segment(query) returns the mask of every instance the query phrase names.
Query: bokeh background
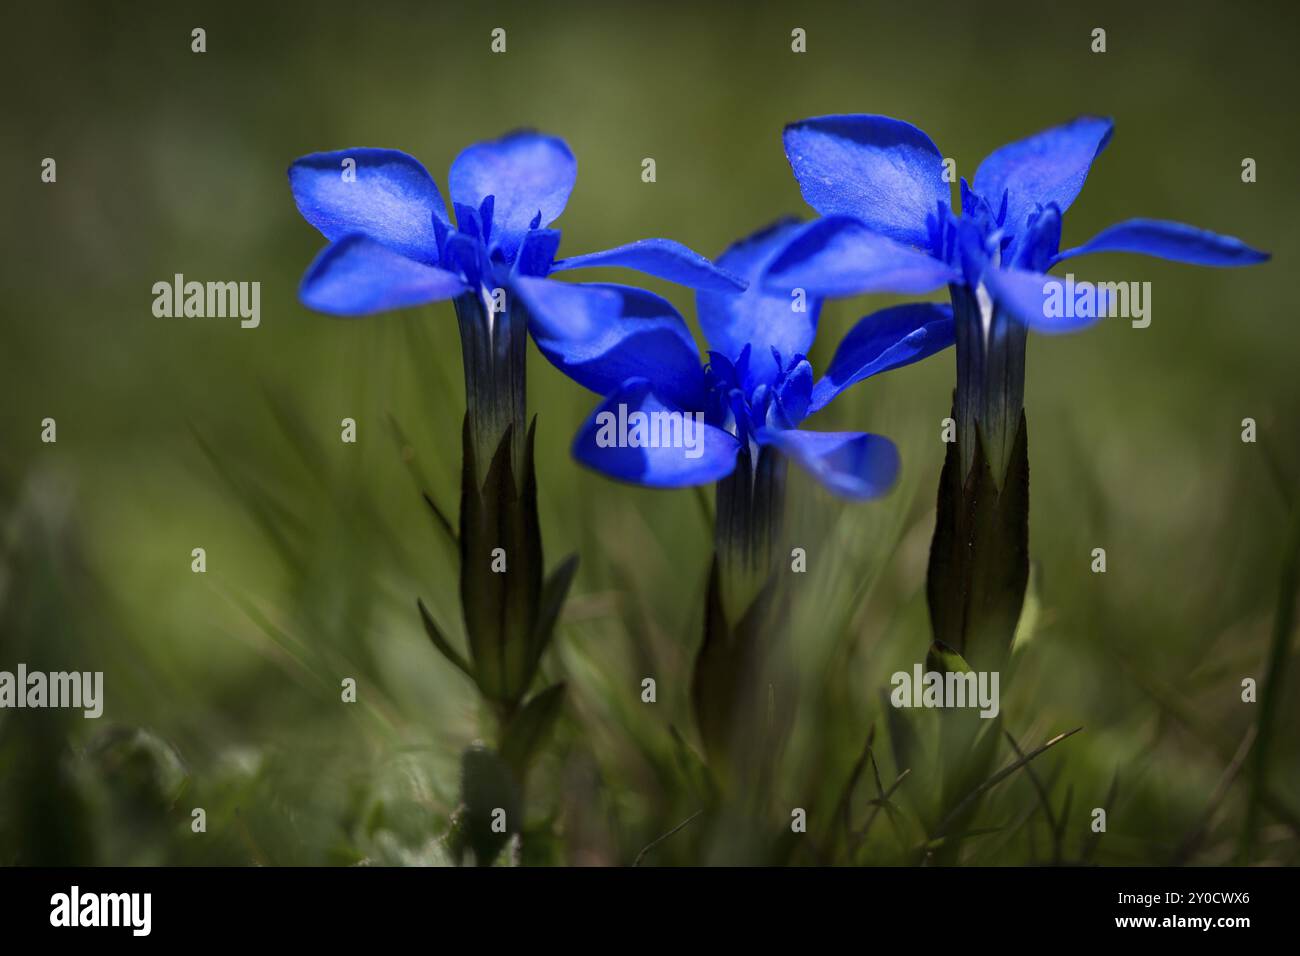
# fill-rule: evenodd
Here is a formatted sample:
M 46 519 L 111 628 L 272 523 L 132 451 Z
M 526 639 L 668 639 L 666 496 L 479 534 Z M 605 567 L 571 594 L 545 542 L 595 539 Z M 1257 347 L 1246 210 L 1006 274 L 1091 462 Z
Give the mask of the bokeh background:
M 311 314 L 296 301 L 297 282 L 324 240 L 297 215 L 284 178 L 289 161 L 307 152 L 357 145 L 400 147 L 421 159 L 439 182 L 463 146 L 526 125 L 564 136 L 579 159 L 578 183 L 560 226 L 570 255 L 653 235 L 675 238 L 708 255 L 783 214 L 808 215 L 780 148 L 783 123 L 824 112 L 880 112 L 922 126 L 967 177 L 995 146 L 1084 112 L 1113 115 L 1117 132 L 1065 222 L 1065 246 L 1130 215 L 1176 219 L 1240 236 L 1275 256 L 1262 268 L 1214 271 L 1127 256 L 1077 262 L 1079 276 L 1152 282 L 1153 324 L 1140 331 L 1114 320 L 1077 336 L 1031 339 L 1028 372 L 1034 577 L 1012 679 L 1003 688 L 1003 724 L 1026 749 L 1075 726 L 1085 728 L 990 793 L 967 862 L 1238 863 L 1248 808 L 1259 808 L 1256 862 L 1296 863 L 1300 790 L 1296 661 L 1285 632 L 1277 725 L 1262 786 L 1240 753 L 1262 708 L 1241 701 L 1242 678 L 1263 679 L 1279 616 L 1295 595 L 1283 583 L 1300 482 L 1294 270 L 1300 202 L 1289 164 L 1298 153 L 1294 16 L 1287 4 L 1113 3 L 49 3 L 15 6 L 4 18 L 0 369 L 0 668 L 104 670 L 107 704 L 99 722 L 60 711 L 0 711 L 0 862 L 9 863 L 435 864 L 458 795 L 458 754 L 486 728 L 471 686 L 428 645 L 414 608 L 419 595 L 455 630 L 455 558 L 419 497 L 455 504 L 463 394 L 455 322 L 449 304 L 347 322 Z M 539 414 L 538 467 L 548 560 L 579 550 L 583 563 L 545 673 L 569 681 L 569 705 L 531 785 L 527 861 L 617 865 L 694 812 L 688 672 L 698 642 L 709 544 L 708 497 L 621 487 L 572 463 L 568 441 L 595 401 L 531 353 L 529 403 Z M 810 838 L 788 862 L 899 863 L 915 858 L 905 781 L 885 822 L 855 841 L 876 791 L 870 771 L 842 796 L 873 725 L 878 769 L 887 787 L 900 772 L 880 700 L 891 673 L 921 658 L 929 639 L 923 580 L 954 365 L 950 353 L 864 384 L 810 425 L 880 431 L 901 446 L 903 481 L 885 500 L 848 506 L 798 478 L 791 487 L 791 531 L 810 552 L 793 632 L 804 695 L 773 804 L 810 810 Z M 153 317 L 151 285 L 173 277 L 261 282 L 261 328 L 241 330 L 235 320 Z M 812 361 L 822 369 L 848 325 L 887 298 L 830 303 Z M 649 863 L 709 863 L 717 851 L 687 828 L 655 848 Z M 649 281 L 692 319 L 691 294 Z M 341 418 L 358 421 L 358 444 L 339 442 Z M 507 28 L 508 53 L 489 53 L 492 28 Z M 1092 808 L 1110 808 L 1106 834 L 1091 833 Z M 359 702 L 340 702 L 342 678 L 358 680 Z M 57 184 L 40 182 L 42 158 L 57 159 Z M 1107 549 L 1107 574 L 1089 572 L 1094 547 Z M 40 442 L 43 418 L 57 419 L 57 445 Z M 792 28 L 807 30 L 807 54 L 790 52 Z M 1107 53 L 1090 52 L 1092 28 L 1107 29 Z M 1242 158 L 1258 160 L 1258 182 L 1241 182 Z M 194 547 L 207 549 L 207 574 L 190 572 Z M 207 30 L 207 53 L 190 52 L 192 28 Z M 645 676 L 657 678 L 658 702 L 640 702 Z M 1258 421 L 1259 442 L 1240 441 L 1244 417 Z M 657 160 L 657 183 L 640 181 L 642 158 Z M 207 833 L 191 832 L 192 808 L 207 810 Z

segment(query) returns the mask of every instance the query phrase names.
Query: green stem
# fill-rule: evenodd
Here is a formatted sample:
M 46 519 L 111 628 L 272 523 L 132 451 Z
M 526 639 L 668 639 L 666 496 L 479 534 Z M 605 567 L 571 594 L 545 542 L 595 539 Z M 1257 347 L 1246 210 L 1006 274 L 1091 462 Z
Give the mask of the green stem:
M 739 454 L 735 473 L 717 483 L 714 535 L 716 549 L 707 592 L 704 636 L 692 673 L 692 698 L 696 720 L 714 778 L 728 795 L 765 792 L 764 782 L 792 709 L 784 684 L 790 669 L 781 665 L 786 620 L 784 594 L 777 571 L 784 508 L 786 461 L 772 449 L 746 449 Z

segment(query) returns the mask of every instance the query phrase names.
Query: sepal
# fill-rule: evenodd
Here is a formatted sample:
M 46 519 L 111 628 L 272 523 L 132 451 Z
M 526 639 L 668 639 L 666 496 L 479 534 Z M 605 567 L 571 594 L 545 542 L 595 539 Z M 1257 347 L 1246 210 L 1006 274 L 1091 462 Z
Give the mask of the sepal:
M 949 444 L 940 480 L 935 533 L 932 541 L 927 578 L 927 597 L 934 639 L 983 670 L 1000 669 L 1010 647 L 1023 604 L 1028 578 L 1028 488 L 1027 425 L 1022 411 L 1006 474 L 997 482 L 986 455 L 983 432 L 975 428 L 976 447 L 971 468 L 963 483 L 960 472 L 960 441 Z
M 785 691 L 779 660 L 788 602 L 775 572 L 744 611 L 733 621 L 728 618 L 723 591 L 721 563 L 716 556 L 711 565 L 706 601 L 704 635 L 694 663 L 691 686 L 692 703 L 698 730 L 713 780 L 725 791 L 758 785 L 772 767 L 793 715 L 790 696 Z
M 460 589 L 462 609 L 477 684 L 485 698 L 513 711 L 525 694 L 536 670 L 533 636 L 542 592 L 542 557 L 533 456 L 534 428 L 530 428 L 524 451 L 524 478 L 522 489 L 517 483 L 512 460 L 513 425 L 507 425 L 481 485 L 474 482 L 477 466 L 468 414 L 463 428 L 464 448 L 460 521 Z

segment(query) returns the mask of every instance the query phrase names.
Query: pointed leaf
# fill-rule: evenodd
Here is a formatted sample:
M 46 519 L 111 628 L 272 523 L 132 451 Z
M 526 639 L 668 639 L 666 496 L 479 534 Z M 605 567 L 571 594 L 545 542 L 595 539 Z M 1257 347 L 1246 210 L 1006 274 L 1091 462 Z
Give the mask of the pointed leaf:
M 453 544 L 457 541 L 458 535 L 450 520 L 428 492 L 422 492 L 422 497 L 433 514 L 438 526 Z
M 579 564 L 578 554 L 570 554 L 547 578 L 543 586 L 533 640 L 533 656 L 534 662 L 538 661 L 553 637 L 556 623 L 561 612 Z
M 435 647 L 442 653 L 445 658 L 473 680 L 475 676 L 469 664 L 464 658 L 452 645 L 435 621 L 422 599 L 417 599 L 417 605 L 425 630 Z

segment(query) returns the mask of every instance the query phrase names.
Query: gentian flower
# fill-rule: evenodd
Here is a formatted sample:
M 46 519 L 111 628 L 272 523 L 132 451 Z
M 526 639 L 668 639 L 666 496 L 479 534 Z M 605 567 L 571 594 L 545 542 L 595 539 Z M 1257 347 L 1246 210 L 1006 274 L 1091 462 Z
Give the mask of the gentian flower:
M 455 221 L 453 225 L 435 181 L 416 159 L 398 150 L 362 148 L 314 154 L 300 158 L 289 169 L 290 182 L 300 213 L 332 242 L 309 268 L 300 290 L 303 303 L 319 311 L 346 316 L 365 315 L 509 287 L 512 276 L 545 277 L 548 273 L 590 266 L 624 266 L 692 287 L 739 291 L 744 285 L 680 243 L 665 239 L 646 239 L 606 251 L 556 261 L 560 231 L 548 228 L 562 213 L 576 180 L 576 160 L 563 140 L 527 130 L 466 148 L 452 164 L 449 180 Z M 354 176 L 344 177 L 346 160 L 354 161 Z
M 816 335 L 821 301 L 763 292 L 754 282 L 802 229 L 798 222 L 786 219 L 735 244 L 719 258 L 718 265 L 751 284 L 742 295 L 701 290 L 697 297 L 698 318 L 709 348 L 703 359 L 682 316 L 666 301 L 646 291 L 613 285 L 578 286 L 524 279 L 518 284 L 539 350 L 562 372 L 604 398 L 574 439 L 573 454 L 582 463 L 613 478 L 659 489 L 717 483 L 713 559 L 709 580 L 704 634 L 691 679 L 696 721 L 716 779 L 726 789 L 741 778 L 753 782 L 772 755 L 781 722 L 767 706 L 767 688 L 786 680 L 783 578 L 776 570 L 783 511 L 786 462 L 792 460 L 833 492 L 849 499 L 875 498 L 892 487 L 899 469 L 899 454 L 890 439 L 869 433 L 808 431 L 802 425 L 851 386 L 874 375 L 917 361 L 953 343 L 953 317 L 946 305 L 916 304 L 889 308 L 860 320 L 842 341 L 823 377 L 817 380 L 807 356 Z M 777 710 L 788 715 L 790 696 L 778 691 Z
M 1073 331 L 1095 322 L 1102 309 L 1059 317 L 1044 305 L 1061 291 L 1060 281 L 1044 274 L 1055 264 L 1078 256 L 1102 252 L 1130 252 L 1199 265 L 1240 266 L 1261 262 L 1269 257 L 1234 238 L 1174 222 L 1135 218 L 1110 227 L 1080 246 L 1060 251 L 1061 219 L 1082 188 L 1092 162 L 1111 141 L 1111 120 L 1086 116 L 995 150 L 978 166 L 972 186 L 961 180 L 961 216 L 951 209 L 951 185 L 943 180 L 943 155 L 923 131 L 905 122 L 884 116 L 846 115 L 811 118 L 785 128 L 785 150 L 806 201 L 824 217 L 807 226 L 764 280 L 775 291 L 802 286 L 809 294 L 846 295 L 873 292 L 919 294 L 949 285 L 957 323 L 958 377 L 958 443 L 964 435 L 963 472 L 970 470 L 975 423 L 980 423 L 1000 483 L 1011 451 L 1007 440 L 1018 424 L 1023 394 L 1024 328 L 1051 333 Z
M 1104 302 L 1059 314 L 1050 304 L 1062 301 L 1062 283 L 1046 271 L 1062 261 L 1097 252 L 1129 252 L 1200 265 L 1243 267 L 1269 258 L 1240 240 L 1175 222 L 1135 218 L 1110 227 L 1078 247 L 1060 251 L 1062 216 L 1078 195 L 1094 160 L 1111 140 L 1111 120 L 1085 116 L 996 150 L 977 167 L 972 186 L 961 180 L 961 214 L 954 213 L 941 153 L 926 133 L 903 121 L 882 116 L 845 115 L 806 119 L 785 128 L 785 150 L 806 202 L 823 215 L 792 240 L 761 281 L 767 291 L 780 292 L 795 287 L 826 296 L 878 292 L 920 294 L 948 285 L 954 311 L 957 369 L 954 411 L 957 438 L 944 467 L 926 588 L 938 649 L 968 655 L 977 644 L 989 667 L 1008 649 L 1021 610 L 1028 574 L 1028 476 L 1026 427 L 1023 410 L 1026 329 L 1061 333 L 1087 326 L 1105 311 Z
M 589 266 L 623 266 L 696 288 L 738 291 L 744 285 L 679 243 L 666 239 L 647 239 L 602 252 L 557 261 L 560 232 L 548 227 L 562 214 L 576 179 L 576 160 L 564 141 L 526 130 L 465 148 L 452 164 L 449 179 L 454 225 L 435 180 L 415 158 L 395 149 L 355 148 L 304 156 L 290 165 L 289 180 L 300 213 L 331 242 L 309 267 L 300 287 L 300 299 L 311 309 L 339 316 L 359 316 L 453 299 L 460 324 L 470 416 L 480 463 L 486 467 L 506 426 L 514 424 L 517 467 L 524 420 L 523 358 L 526 317 L 512 307 L 514 280 Z
M 531 317 L 533 337 L 542 353 L 571 379 L 605 397 L 574 440 L 573 453 L 580 462 L 613 478 L 650 487 L 675 488 L 720 481 L 743 465 L 747 474 L 766 450 L 774 450 L 799 464 L 833 492 L 855 500 L 876 497 L 891 488 L 899 468 L 898 452 L 887 438 L 866 433 L 809 431 L 801 427 L 805 420 L 828 405 L 847 388 L 875 374 L 915 362 L 953 343 L 951 310 L 936 304 L 904 305 L 862 318 L 840 345 L 824 377 L 816 381 L 807 357 L 816 333 L 821 300 L 808 299 L 805 311 L 797 311 L 790 296 L 767 294 L 754 287 L 740 295 L 701 290 L 697 298 L 699 320 L 710 349 L 702 359 L 684 319 L 669 302 L 647 291 L 615 285 L 572 285 L 526 281 L 519 287 Z M 702 422 L 702 447 L 695 458 L 687 448 L 609 446 L 598 441 L 600 424 L 622 407 L 624 417 L 633 413 L 688 415 Z M 718 266 L 743 279 L 757 278 L 801 227 L 796 221 L 781 221 L 735 244 L 718 261 Z
M 548 285 L 547 274 L 585 266 L 625 266 L 696 288 L 736 292 L 745 284 L 674 241 L 655 238 L 569 260 L 556 260 L 561 234 L 549 226 L 561 215 L 576 180 L 576 161 L 563 140 L 530 132 L 519 132 L 465 149 L 451 166 L 449 184 L 454 222 L 432 177 L 416 159 L 397 150 L 358 148 L 305 156 L 291 164 L 288 178 L 299 210 L 330 242 L 308 269 L 299 293 L 306 306 L 333 315 L 358 316 L 452 299 L 458 317 L 466 386 L 459 524 L 454 536 L 460 553 L 460 600 L 468 654 L 458 650 L 423 603 L 418 603 L 424 627 L 440 653 L 472 679 L 499 722 L 495 751 L 467 750 L 464 762 L 463 807 L 449 841 L 458 855 L 471 849 L 479 863 L 490 863 L 507 838 L 494 824 L 493 807 L 513 807 L 508 823 L 518 828 L 524 778 L 532 755 L 562 706 L 563 684 L 556 684 L 528 697 L 577 567 L 573 555 L 545 577 L 533 457 L 534 425 L 526 425 L 525 351 L 528 319 L 516 293 L 519 281 Z M 444 529 L 452 524 L 426 495 Z

